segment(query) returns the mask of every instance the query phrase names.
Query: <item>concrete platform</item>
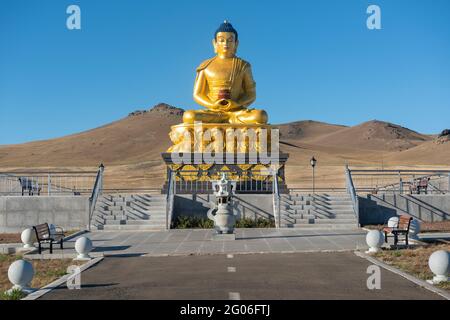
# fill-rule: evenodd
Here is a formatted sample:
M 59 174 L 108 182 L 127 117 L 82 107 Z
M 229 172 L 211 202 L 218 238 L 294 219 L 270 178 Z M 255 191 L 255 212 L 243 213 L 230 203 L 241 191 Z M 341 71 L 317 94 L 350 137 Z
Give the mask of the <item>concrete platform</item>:
M 179 229 L 158 232 L 150 231 L 96 231 L 80 235 L 89 237 L 93 241 L 94 249 L 92 253 L 93 256 L 103 255 L 108 256 L 120 255 L 133 256 L 197 255 L 206 254 L 235 253 L 273 253 L 296 252 L 331 251 L 349 251 L 357 249 L 368 249 L 365 240 L 366 231 L 360 229 L 334 230 L 267 229 L 236 229 L 236 240 L 232 241 L 226 240 L 212 240 L 214 229 Z M 75 257 L 74 245 L 77 237 L 66 242 L 64 250 L 55 249 L 53 255 L 49 254 L 48 249 L 44 250 L 42 255 L 32 254 L 26 255 L 32 258 Z

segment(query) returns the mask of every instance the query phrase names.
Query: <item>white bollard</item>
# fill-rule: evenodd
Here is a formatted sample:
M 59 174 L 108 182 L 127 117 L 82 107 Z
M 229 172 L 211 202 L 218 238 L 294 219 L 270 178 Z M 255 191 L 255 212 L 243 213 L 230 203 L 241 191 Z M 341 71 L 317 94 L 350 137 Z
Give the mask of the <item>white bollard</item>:
M 75 249 L 78 254 L 78 256 L 73 260 L 90 260 L 91 258 L 88 253 L 92 250 L 93 247 L 92 242 L 89 238 L 85 237 L 80 237 L 80 238 L 76 240 L 75 247 Z
M 367 233 L 366 238 L 366 242 L 369 247 L 369 250 L 365 252 L 367 253 L 375 253 L 379 251 L 384 241 L 384 236 L 382 232 L 378 230 L 371 230 Z
M 450 266 L 450 253 L 444 250 L 439 250 L 434 252 L 430 255 L 428 263 L 430 269 L 435 275 L 432 280 L 428 280 L 429 283 L 436 284 L 442 282 L 449 281 L 448 275 Z
M 409 234 L 409 238 L 414 240 L 418 240 L 418 234 L 420 233 L 421 225 L 419 220 L 415 219 L 413 219 L 410 224 Z
M 21 234 L 21 240 L 23 243 L 24 244 L 23 249 L 33 249 L 34 247 L 35 236 L 35 232 L 33 228 L 28 228 L 24 230 L 23 230 Z
M 9 294 L 13 290 L 18 289 L 25 293 L 30 293 L 35 290 L 29 287 L 34 275 L 34 271 L 33 267 L 31 263 L 25 260 L 17 260 L 11 264 L 8 270 L 8 278 L 10 282 L 14 285 L 8 292 Z

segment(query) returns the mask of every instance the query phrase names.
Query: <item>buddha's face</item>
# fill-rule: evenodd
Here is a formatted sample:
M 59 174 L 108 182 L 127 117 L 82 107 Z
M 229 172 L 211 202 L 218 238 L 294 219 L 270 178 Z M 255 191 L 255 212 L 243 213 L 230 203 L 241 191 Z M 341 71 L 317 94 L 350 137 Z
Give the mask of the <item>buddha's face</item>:
M 213 44 L 215 51 L 219 56 L 227 58 L 234 57 L 235 54 L 238 46 L 238 40 L 236 40 L 235 35 L 234 33 L 230 32 L 220 32 L 216 34 L 216 39 L 213 40 Z

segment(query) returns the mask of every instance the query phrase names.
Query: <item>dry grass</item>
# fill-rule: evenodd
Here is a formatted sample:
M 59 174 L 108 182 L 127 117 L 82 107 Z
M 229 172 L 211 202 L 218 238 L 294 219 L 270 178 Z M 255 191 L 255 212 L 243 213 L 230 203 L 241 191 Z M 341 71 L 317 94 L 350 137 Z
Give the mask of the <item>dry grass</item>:
M 0 243 L 21 243 L 21 237 L 20 239 L 21 234 L 19 233 L 0 233 Z
M 431 245 L 423 246 L 408 249 L 394 250 L 383 250 L 374 255 L 379 259 L 387 264 L 391 265 L 417 277 L 418 278 L 423 280 L 432 279 L 434 275 L 429 268 L 428 263 L 429 256 L 435 251 L 440 250 L 445 250 L 450 251 L 450 244 L 435 244 Z M 438 285 L 437 286 L 446 290 L 450 291 L 450 281 Z
M 421 224 L 421 228 L 422 232 L 450 232 L 450 220 L 446 221 L 434 222 L 425 222 Z
M 84 262 L 74 261 L 70 259 L 44 259 L 40 260 L 31 260 L 35 273 L 31 286 L 34 288 L 40 288 L 48 284 L 66 274 L 67 266 L 74 265 L 80 265 Z M 7 274 L 9 266 L 15 261 L 24 258 L 20 255 L 0 255 L 0 292 L 10 289 L 12 285 L 9 281 Z
M 9 243 L 22 243 L 21 238 L 21 233 L 0 233 L 0 243 L 4 243 L 2 244 Z M 81 231 L 77 229 L 72 229 L 74 230 L 66 230 L 65 233 L 66 237 L 79 231 Z

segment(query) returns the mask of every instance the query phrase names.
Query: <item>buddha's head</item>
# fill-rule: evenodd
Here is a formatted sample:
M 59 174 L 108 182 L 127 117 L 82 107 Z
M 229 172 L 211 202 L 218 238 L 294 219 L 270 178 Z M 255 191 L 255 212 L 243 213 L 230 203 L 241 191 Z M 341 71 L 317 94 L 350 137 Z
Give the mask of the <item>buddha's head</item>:
M 223 58 L 229 58 L 235 56 L 238 45 L 238 34 L 231 24 L 225 20 L 219 27 L 216 31 L 214 36 L 213 43 L 214 49 L 216 54 Z

